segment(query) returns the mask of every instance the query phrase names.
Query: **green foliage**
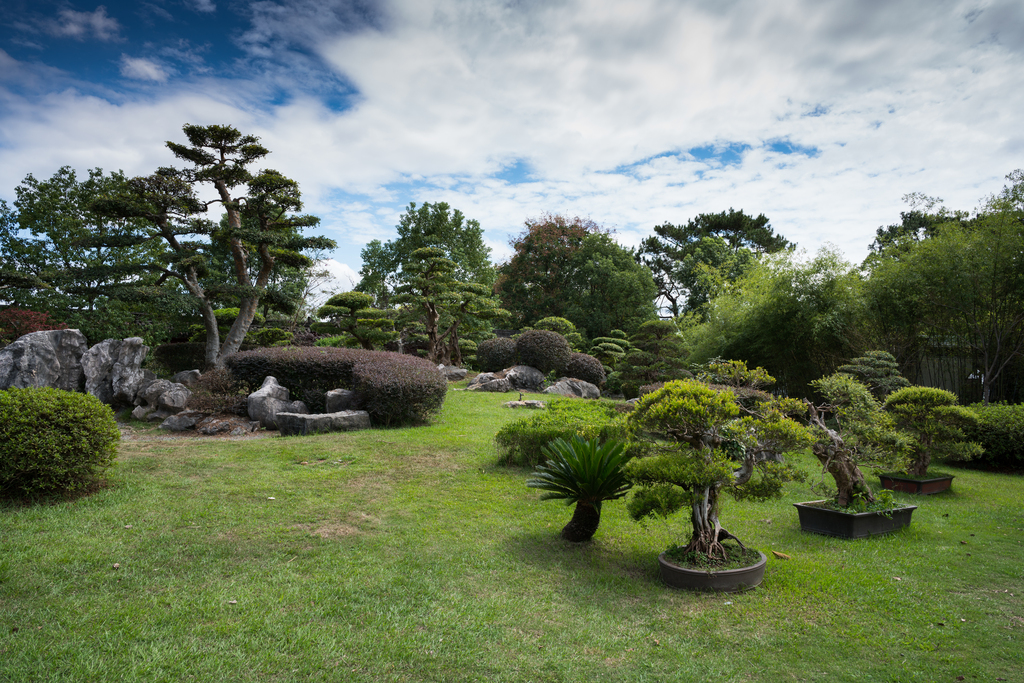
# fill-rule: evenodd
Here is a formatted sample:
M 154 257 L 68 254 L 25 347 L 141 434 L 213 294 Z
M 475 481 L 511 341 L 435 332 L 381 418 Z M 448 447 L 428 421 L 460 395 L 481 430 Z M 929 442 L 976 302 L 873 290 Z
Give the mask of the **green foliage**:
M 639 395 L 639 388 L 645 385 L 693 377 L 685 367 L 685 359 L 688 354 L 673 322 L 661 320 L 651 320 L 640 326 L 629 342 L 629 350 L 617 364 L 616 368 L 619 373 L 623 395 L 627 398 L 633 398 Z
M 622 472 L 622 467 L 629 458 L 620 442 L 612 441 L 602 442 L 598 439 L 585 439 L 574 434 L 570 439 L 556 438 L 542 448 L 546 459 L 544 464 L 538 466 L 526 482 L 526 486 L 542 490 L 541 500 L 565 500 L 567 505 L 582 502 L 589 504 L 600 510 L 602 502 L 621 498 L 627 493 L 631 486 Z
M 196 369 L 202 370 L 205 366 L 205 356 L 206 346 L 204 342 L 188 342 L 184 343 L 162 344 L 152 349 L 153 363 L 159 367 L 162 374 L 171 375 L 184 371 Z
M 867 352 L 862 356 L 853 359 L 847 364 L 840 366 L 836 370 L 852 375 L 869 388 L 875 397 L 881 400 L 898 389 L 910 386 L 910 382 L 900 374 L 899 366 L 895 358 L 889 352 L 876 350 Z
M 609 368 L 609 370 L 614 370 L 619 361 L 625 357 L 626 350 L 630 348 L 629 343 L 623 340 L 610 337 L 598 337 L 592 341 L 592 344 L 588 354 L 600 360 L 602 364 Z
M 373 297 L 367 293 L 353 291 L 336 294 L 315 312 L 319 318 L 329 322 L 323 323 L 313 323 L 312 330 L 318 333 L 335 334 L 340 333 L 350 335 L 357 345 L 367 350 L 378 349 L 398 337 L 390 312 L 373 308 Z
M 989 467 L 1012 468 L 1018 469 L 1024 467 L 1024 404 L 1017 405 L 994 403 L 987 404 L 977 403 L 968 407 L 979 417 L 977 423 L 964 427 L 965 436 L 971 441 L 981 444 L 983 451 L 982 459 Z
M 583 351 L 585 341 L 583 337 L 576 329 L 575 325 L 570 321 L 564 318 L 554 316 L 541 319 L 533 325 L 533 329 L 547 330 L 559 333 L 566 338 L 574 351 L 581 352 Z
M 512 339 L 504 337 L 496 337 L 482 341 L 478 345 L 476 353 L 477 364 L 481 372 L 496 372 L 513 366 L 516 362 L 516 342 Z
M 910 460 L 906 472 L 912 476 L 924 476 L 932 460 L 937 457 L 953 460 L 969 460 L 981 454 L 982 449 L 979 444 L 967 441 L 964 430 L 976 426 L 979 420 L 977 414 L 965 407 L 959 405 L 956 396 L 950 392 L 936 388 L 915 386 L 902 388 L 890 394 L 884 404 L 885 409 L 894 416 L 895 426 L 909 435 Z
M 294 333 L 290 331 L 277 328 L 269 327 L 260 329 L 254 332 L 250 332 L 246 335 L 246 339 L 251 340 L 253 345 L 262 347 L 288 345 L 294 338 Z
M 544 446 L 556 438 L 569 439 L 576 436 L 586 439 L 597 439 L 603 442 L 613 440 L 624 441 L 624 419 L 617 413 L 612 404 L 599 401 L 584 401 L 576 399 L 556 399 L 549 402 L 547 408 L 536 413 L 507 423 L 496 432 L 494 440 L 502 454 L 501 460 L 503 464 L 532 467 L 542 462 Z
M 582 380 L 601 388 L 604 385 L 606 378 L 605 372 L 601 362 L 592 356 L 580 353 L 571 353 L 564 369 L 565 376 Z
M 7 496 L 36 496 L 77 492 L 90 485 L 114 460 L 120 435 L 111 409 L 93 396 L 47 388 L 12 389 L 0 392 L 0 494 Z
M 515 339 L 516 355 L 518 363 L 532 367 L 545 374 L 551 373 L 562 374 L 570 358 L 572 351 L 568 341 L 559 333 L 543 330 L 530 330 L 520 335 Z
M 336 388 L 350 389 L 362 394 L 364 405 L 374 425 L 385 426 L 425 422 L 442 407 L 447 391 L 447 381 L 432 363 L 424 359 L 397 353 L 323 347 L 278 347 L 241 352 L 229 357 L 225 363 L 234 380 L 248 392 L 259 387 L 267 376 L 274 376 L 282 386 L 288 388 L 293 399 L 304 400 L 312 412 L 324 412 L 326 392 Z

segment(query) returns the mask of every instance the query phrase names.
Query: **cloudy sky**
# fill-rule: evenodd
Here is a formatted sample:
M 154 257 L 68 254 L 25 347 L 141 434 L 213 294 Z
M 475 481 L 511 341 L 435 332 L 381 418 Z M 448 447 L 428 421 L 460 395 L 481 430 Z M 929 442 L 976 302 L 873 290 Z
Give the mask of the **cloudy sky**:
M 163 142 L 184 140 L 182 124 L 229 124 L 260 137 L 272 152 L 265 164 L 299 181 L 310 212 L 322 217 L 321 232 L 339 241 L 336 260 L 358 271 L 360 250 L 369 239 L 391 239 L 399 215 L 409 202 L 445 201 L 481 222 L 496 261 L 504 260 L 525 219 L 549 212 L 588 217 L 613 230 L 621 243 L 633 246 L 662 222 L 682 223 L 697 214 L 734 208 L 768 215 L 776 231 L 810 251 L 829 241 L 858 262 L 879 225 L 897 222 L 907 192 L 943 197 L 949 207 L 970 209 L 1003 186 L 1006 173 L 1024 166 L 1024 4 L 1017 0 L 138 0 L 126 2 L 3 0 L 0 24 L 0 197 L 12 201 L 15 187 L 27 173 L 47 178 L 62 165 L 146 174 L 176 162 Z

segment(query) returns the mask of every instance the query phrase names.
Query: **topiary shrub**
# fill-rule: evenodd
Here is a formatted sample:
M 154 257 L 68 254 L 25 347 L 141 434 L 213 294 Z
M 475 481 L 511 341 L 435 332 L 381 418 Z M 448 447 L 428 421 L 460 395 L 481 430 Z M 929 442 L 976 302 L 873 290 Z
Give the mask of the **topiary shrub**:
M 479 342 L 476 352 L 476 362 L 481 372 L 495 372 L 514 366 L 516 361 L 516 344 L 514 340 L 504 337 L 497 337 Z
M 500 464 L 532 467 L 544 461 L 543 448 L 555 438 L 569 439 L 575 435 L 585 439 L 614 440 L 625 441 L 624 420 L 610 403 L 595 401 L 582 401 L 575 399 L 551 400 L 546 409 L 506 424 L 495 434 L 495 441 L 501 454 Z
M 562 374 L 572 352 L 570 345 L 564 336 L 555 332 L 544 330 L 530 330 L 518 336 L 515 341 L 516 356 L 519 363 L 535 368 L 546 375 L 552 371 L 558 374 Z
M 899 389 L 909 387 L 910 383 L 900 372 L 898 364 L 894 356 L 884 351 L 876 350 L 866 352 L 863 356 L 852 359 L 849 364 L 841 365 L 837 371 L 852 375 L 859 381 L 868 387 L 876 398 L 881 401 L 889 394 Z
M 120 435 L 112 410 L 93 396 L 50 388 L 26 388 L 0 391 L 0 494 L 7 496 L 36 496 L 77 492 L 88 486 L 114 459 Z
M 576 326 L 570 321 L 561 317 L 549 317 L 539 320 L 533 327 L 533 329 L 546 330 L 552 331 L 560 334 L 564 336 L 574 351 L 582 352 L 585 348 L 585 341 L 583 337 L 577 330 Z
M 391 352 L 325 347 L 278 347 L 241 352 L 228 357 L 224 362 L 235 380 L 249 392 L 258 388 L 267 376 L 273 376 L 283 386 L 289 389 L 292 398 L 304 401 L 312 412 L 324 412 L 326 391 L 337 388 L 349 389 L 363 394 L 365 407 L 374 425 L 387 426 L 425 421 L 442 407 L 447 389 L 447 381 L 434 364 L 424 359 Z
M 1024 467 L 1024 404 L 1013 405 L 997 403 L 984 404 L 978 403 L 968 406 L 979 418 L 978 423 L 964 428 L 965 435 L 970 440 L 981 444 L 984 451 L 978 460 L 991 467 L 1017 469 Z
M 981 454 L 982 448 L 978 443 L 967 441 L 964 430 L 977 425 L 979 418 L 975 412 L 959 404 L 955 394 L 938 388 L 918 386 L 908 386 L 889 393 L 883 408 L 893 415 L 896 427 L 909 437 L 910 455 L 906 473 L 912 477 L 924 477 L 933 458 L 940 457 L 952 460 L 968 460 Z
M 600 387 L 605 383 L 606 377 L 604 369 L 600 361 L 596 358 L 587 354 L 577 353 L 571 353 L 563 374 L 569 377 L 582 380 Z

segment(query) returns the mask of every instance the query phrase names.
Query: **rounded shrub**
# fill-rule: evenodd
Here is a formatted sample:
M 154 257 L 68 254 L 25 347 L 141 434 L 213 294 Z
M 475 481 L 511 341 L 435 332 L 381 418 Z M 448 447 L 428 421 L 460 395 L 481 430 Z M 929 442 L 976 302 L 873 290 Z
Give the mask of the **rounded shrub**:
M 326 392 L 337 388 L 353 390 L 363 395 L 363 403 L 373 423 L 378 426 L 388 426 L 425 421 L 443 405 L 447 390 L 447 380 L 430 361 L 409 355 L 390 352 L 328 347 L 272 347 L 241 352 L 227 358 L 224 363 L 236 381 L 250 392 L 259 387 L 267 376 L 274 376 L 280 385 L 289 389 L 291 398 L 304 401 L 313 413 L 324 412 L 326 405 Z
M 606 375 L 602 363 L 596 358 L 587 354 L 579 353 L 572 353 L 565 367 L 564 374 L 569 377 L 582 380 L 600 387 L 605 383 Z
M 0 391 L 0 493 L 6 496 L 35 496 L 77 492 L 87 486 L 114 460 L 120 435 L 112 410 L 93 396 L 50 388 L 26 388 Z
M 565 337 L 555 332 L 543 330 L 530 330 L 518 336 L 515 341 L 516 355 L 519 363 L 535 368 L 545 374 L 553 371 L 562 375 L 572 353 L 571 347 Z
M 584 401 L 572 398 L 551 400 L 546 409 L 506 423 L 495 433 L 495 442 L 501 455 L 499 463 L 507 465 L 532 467 L 544 461 L 543 448 L 555 438 L 569 439 L 576 435 L 584 439 L 615 440 L 626 441 L 625 422 L 611 403 L 599 401 Z
M 476 352 L 476 362 L 481 372 L 495 372 L 514 366 L 516 359 L 516 344 L 514 340 L 504 337 L 497 337 L 479 342 Z

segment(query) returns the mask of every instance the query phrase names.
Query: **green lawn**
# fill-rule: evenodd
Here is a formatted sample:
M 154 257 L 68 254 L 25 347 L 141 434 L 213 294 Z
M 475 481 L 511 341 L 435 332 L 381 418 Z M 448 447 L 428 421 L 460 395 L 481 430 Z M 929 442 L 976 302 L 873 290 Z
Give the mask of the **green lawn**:
M 572 510 L 556 502 L 543 502 L 524 484 L 528 471 L 498 467 L 492 437 L 499 425 L 521 414 L 500 407 L 509 396 L 451 392 L 437 422 L 428 427 L 285 439 L 124 441 L 105 489 L 73 502 L 46 506 L 0 508 L 0 681 L 957 681 L 1024 681 L 1024 478 L 957 469 L 953 491 L 920 500 L 911 528 L 889 537 L 846 541 L 800 533 L 792 502 L 816 498 L 807 484 L 790 485 L 783 500 L 762 504 L 726 502 L 722 520 L 752 547 L 788 554 L 791 560 L 770 558 L 765 582 L 753 591 L 735 595 L 698 595 L 670 590 L 658 582 L 656 555 L 683 533 L 686 519 L 640 526 L 628 519 L 621 501 L 609 503 L 594 542 L 575 548 L 557 536 Z M 817 474 L 809 457 L 801 465 Z

